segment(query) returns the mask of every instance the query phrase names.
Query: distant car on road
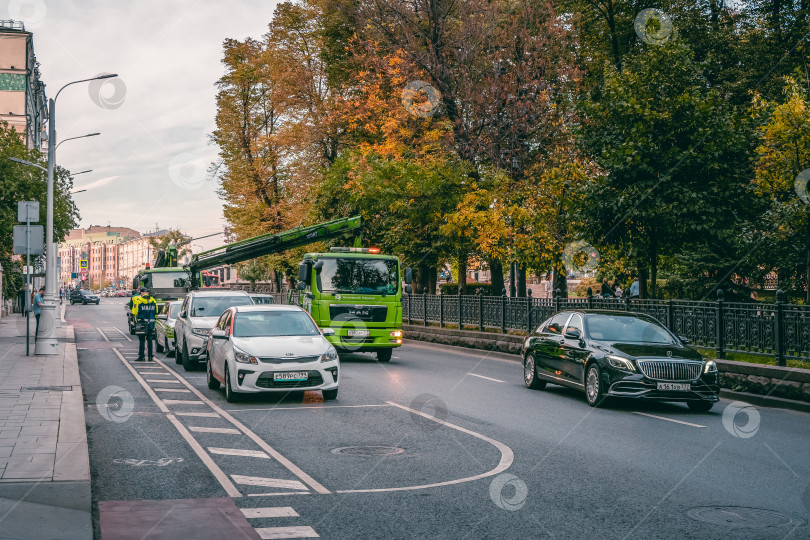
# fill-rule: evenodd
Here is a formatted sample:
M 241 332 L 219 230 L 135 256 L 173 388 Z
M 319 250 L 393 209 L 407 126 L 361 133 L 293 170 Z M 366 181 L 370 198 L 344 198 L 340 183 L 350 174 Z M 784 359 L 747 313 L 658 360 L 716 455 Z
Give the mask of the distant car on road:
M 718 400 L 719 388 L 717 364 L 711 360 L 704 360 L 698 352 L 687 346 L 688 340 L 676 337 L 655 319 L 647 315 L 607 310 L 570 310 L 557 313 L 541 324 L 537 330 L 525 339 L 522 350 L 525 387 L 541 390 L 550 382 L 584 391 L 589 405 L 598 407 L 609 396 L 665 401 L 685 402 L 692 411 L 708 412 Z
M 89 304 L 100 304 L 100 297 L 92 291 L 84 289 L 76 289 L 71 292 L 70 297 L 70 301 L 71 305 L 76 303 L 80 303 L 84 305 Z
M 337 351 L 324 336 L 335 334 L 332 328 L 321 331 L 307 312 L 297 306 L 280 305 L 233 306 L 220 316 L 211 332 L 206 351 L 207 360 L 206 367 L 208 388 L 217 389 L 224 383 L 226 400 L 230 402 L 237 401 L 240 394 L 267 392 L 288 392 L 292 389 L 301 390 L 321 390 L 325 400 L 336 399 L 338 392 L 339 360 Z
M 233 306 L 253 305 L 253 301 L 246 291 L 222 290 L 207 290 L 203 289 L 190 292 L 186 295 L 175 323 L 176 354 L 181 354 L 181 361 L 185 369 L 190 371 L 206 360 L 205 354 L 209 331 L 216 323 L 219 317 L 224 311 Z
M 181 360 L 178 354 L 176 355 L 174 326 L 182 305 L 182 299 L 180 300 L 171 300 L 167 301 L 162 305 L 158 314 L 158 319 L 155 326 L 155 336 L 156 348 L 158 352 L 165 352 L 168 357 L 175 356 L 178 364 Z

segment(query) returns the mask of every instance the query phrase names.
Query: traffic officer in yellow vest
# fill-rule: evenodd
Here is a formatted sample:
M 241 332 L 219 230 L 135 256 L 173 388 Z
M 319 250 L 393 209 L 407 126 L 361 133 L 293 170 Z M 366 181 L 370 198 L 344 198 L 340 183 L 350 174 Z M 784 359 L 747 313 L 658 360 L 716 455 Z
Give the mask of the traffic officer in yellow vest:
M 148 361 L 153 361 L 153 345 L 152 340 L 154 336 L 155 326 L 155 322 L 157 319 L 157 304 L 154 298 L 150 296 L 147 288 L 143 287 L 140 290 L 140 296 L 134 296 L 132 300 L 132 311 L 136 326 L 139 322 L 143 322 L 145 327 L 145 333 L 139 333 L 139 353 L 137 361 L 144 361 L 144 351 L 145 339 L 148 343 Z

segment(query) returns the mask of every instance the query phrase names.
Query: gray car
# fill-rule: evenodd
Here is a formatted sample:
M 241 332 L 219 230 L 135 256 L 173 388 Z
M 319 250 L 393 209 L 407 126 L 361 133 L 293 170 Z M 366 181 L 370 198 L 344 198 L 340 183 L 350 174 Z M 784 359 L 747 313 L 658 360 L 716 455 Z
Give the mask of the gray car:
M 206 349 L 210 330 L 216 323 L 220 315 L 230 307 L 255 304 L 246 291 L 208 290 L 191 291 L 183 301 L 178 317 L 175 322 L 175 332 L 176 354 L 187 371 L 197 368 L 200 364 L 206 360 Z

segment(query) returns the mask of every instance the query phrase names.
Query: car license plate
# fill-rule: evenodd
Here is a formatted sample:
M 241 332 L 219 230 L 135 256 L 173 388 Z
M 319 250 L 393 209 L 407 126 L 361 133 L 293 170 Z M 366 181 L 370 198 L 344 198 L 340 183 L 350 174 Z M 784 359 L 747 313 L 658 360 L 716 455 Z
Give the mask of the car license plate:
M 673 383 L 664 383 L 660 382 L 656 384 L 658 390 L 671 391 L 687 391 L 685 392 L 691 391 L 691 384 Z
M 306 381 L 308 378 L 308 372 L 275 372 L 274 375 L 274 381 Z
M 368 337 L 370 333 L 369 334 L 369 330 L 348 330 L 348 336 L 351 337 Z

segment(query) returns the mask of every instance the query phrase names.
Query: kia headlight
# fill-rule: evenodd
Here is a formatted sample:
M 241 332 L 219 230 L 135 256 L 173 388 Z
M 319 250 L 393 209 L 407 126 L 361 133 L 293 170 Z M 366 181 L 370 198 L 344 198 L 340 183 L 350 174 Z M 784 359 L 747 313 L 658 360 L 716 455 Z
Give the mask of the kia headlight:
M 241 363 L 258 364 L 258 358 L 238 349 L 234 348 L 234 357 L 237 362 Z
M 618 356 L 612 356 L 607 356 L 608 363 L 613 367 L 624 371 L 635 372 L 636 370 L 632 362 L 628 359 Z
M 717 364 L 712 360 L 710 360 L 706 362 L 704 369 L 704 373 L 714 373 L 718 371 Z
M 332 347 L 326 352 L 320 356 L 320 362 L 330 362 L 338 360 L 338 354 L 335 348 Z

